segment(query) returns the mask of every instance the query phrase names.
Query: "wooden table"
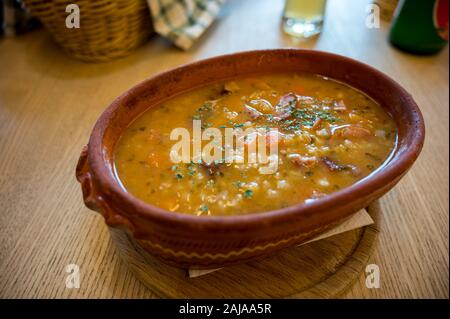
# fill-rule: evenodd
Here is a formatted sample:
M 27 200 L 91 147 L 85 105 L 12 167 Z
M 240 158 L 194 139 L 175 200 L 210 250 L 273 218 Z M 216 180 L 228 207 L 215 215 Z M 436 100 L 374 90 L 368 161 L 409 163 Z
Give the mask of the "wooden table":
M 419 160 L 399 185 L 381 200 L 383 212 L 380 237 L 370 262 L 379 265 L 381 273 L 381 289 L 366 289 L 364 275 L 344 297 L 384 298 L 397 297 L 448 297 L 449 269 L 449 168 L 449 105 L 448 48 L 436 56 L 422 57 L 405 54 L 392 48 L 386 41 L 387 24 L 383 23 L 381 29 L 368 29 L 365 25 L 365 0 L 329 1 L 325 30 L 318 39 L 297 44 L 279 30 L 283 1 L 267 0 L 229 0 L 217 22 L 190 52 L 181 52 L 164 40 L 156 38 L 127 58 L 104 64 L 86 64 L 68 58 L 51 40 L 47 33 L 41 30 L 11 39 L 0 39 L 0 297 L 155 297 L 152 293 L 136 280 L 118 258 L 102 218 L 85 207 L 82 201 L 80 188 L 74 177 L 74 170 L 81 148 L 87 141 L 92 127 L 99 115 L 111 100 L 133 85 L 157 72 L 205 57 L 243 50 L 280 47 L 303 47 L 335 52 L 363 61 L 389 74 L 411 92 L 422 109 L 427 129 L 426 143 Z M 81 285 L 80 289 L 67 289 L 65 266 L 72 263 L 80 265 Z

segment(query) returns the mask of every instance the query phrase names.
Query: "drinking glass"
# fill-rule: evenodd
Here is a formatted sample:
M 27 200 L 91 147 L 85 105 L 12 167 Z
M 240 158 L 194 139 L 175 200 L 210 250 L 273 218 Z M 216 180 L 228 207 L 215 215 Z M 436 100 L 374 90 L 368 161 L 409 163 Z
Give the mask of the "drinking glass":
M 326 0 L 286 0 L 283 18 L 283 28 L 286 33 L 295 37 L 306 38 L 313 36 L 321 32 L 323 25 L 324 15 L 326 3 Z

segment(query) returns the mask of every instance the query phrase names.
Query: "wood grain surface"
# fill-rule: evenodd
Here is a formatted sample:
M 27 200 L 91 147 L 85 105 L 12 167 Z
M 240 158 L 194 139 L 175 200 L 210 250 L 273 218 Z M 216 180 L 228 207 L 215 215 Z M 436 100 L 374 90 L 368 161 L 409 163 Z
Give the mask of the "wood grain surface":
M 335 298 L 341 296 L 358 278 L 365 269 L 373 249 L 378 233 L 379 203 L 374 201 L 367 210 L 375 223 L 371 225 L 341 233 L 331 237 L 287 249 L 266 258 L 256 260 L 252 262 L 225 267 L 214 272 L 194 278 L 189 278 L 184 269 L 167 266 L 146 252 L 132 237 L 123 230 L 110 228 L 111 237 L 122 260 L 142 283 L 157 295 L 164 298 Z
M 336 0 L 328 2 L 326 21 L 323 34 L 314 40 L 303 42 L 294 41 L 282 33 L 280 26 L 283 0 L 229 0 L 219 19 L 191 51 L 182 52 L 174 48 L 165 39 L 155 38 L 127 58 L 104 64 L 87 64 L 68 58 L 51 40 L 48 34 L 41 30 L 0 42 L 0 297 L 46 297 L 97 298 L 101 297 L 126 298 L 151 298 L 156 296 L 135 278 L 120 260 L 101 217 L 84 207 L 79 186 L 74 177 L 75 165 L 82 147 L 86 142 L 97 117 L 112 100 L 131 86 L 155 73 L 201 58 L 243 50 L 282 47 L 311 48 L 339 53 L 367 63 L 390 75 L 412 93 L 424 114 L 427 132 L 424 149 L 416 164 L 395 189 L 381 199 L 380 235 L 370 262 L 379 265 L 381 288 L 366 289 L 364 273 L 343 297 L 352 298 L 418 298 L 431 297 L 448 298 L 449 268 L 449 170 L 449 107 L 448 48 L 437 55 L 424 57 L 407 54 L 392 48 L 386 40 L 388 26 L 383 23 L 381 29 L 368 29 L 365 25 L 367 0 Z M 80 266 L 80 289 L 66 289 L 66 266 L 73 263 Z

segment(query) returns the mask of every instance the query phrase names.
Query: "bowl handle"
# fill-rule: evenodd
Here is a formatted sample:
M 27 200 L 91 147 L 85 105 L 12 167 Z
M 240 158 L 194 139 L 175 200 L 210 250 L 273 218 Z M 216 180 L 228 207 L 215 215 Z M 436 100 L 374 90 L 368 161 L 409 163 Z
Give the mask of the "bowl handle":
M 115 227 L 126 226 L 129 230 L 135 229 L 129 220 L 110 207 L 103 197 L 101 192 L 96 189 L 93 179 L 88 160 L 88 147 L 87 145 L 83 147 L 76 168 L 76 178 L 81 185 L 84 203 L 89 208 L 100 213 L 105 218 L 105 222 L 110 226 Z

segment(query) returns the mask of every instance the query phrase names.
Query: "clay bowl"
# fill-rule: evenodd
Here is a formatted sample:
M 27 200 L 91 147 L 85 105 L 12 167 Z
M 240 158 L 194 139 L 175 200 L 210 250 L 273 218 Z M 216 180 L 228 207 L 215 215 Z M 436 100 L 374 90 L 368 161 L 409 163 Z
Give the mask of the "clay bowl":
M 147 252 L 175 266 L 208 268 L 243 262 L 272 253 L 286 247 L 296 245 L 332 227 L 386 193 L 397 183 L 413 164 L 420 152 L 424 141 L 424 122 L 418 107 L 410 95 L 400 85 L 384 74 L 371 67 L 351 59 L 325 52 L 291 49 L 252 51 L 216 57 L 189 64 L 154 76 L 135 86 L 113 101 L 100 117 L 93 130 L 88 144 L 82 152 L 76 171 L 77 179 L 81 183 L 86 206 L 101 213 L 109 226 L 121 228 L 129 233 Z M 143 202 L 122 188 L 114 172 L 113 160 L 116 143 L 129 124 L 144 111 L 173 95 L 214 81 L 248 74 L 278 72 L 283 71 L 309 72 L 329 77 L 348 84 L 364 92 L 383 106 L 394 118 L 398 127 L 398 142 L 393 155 L 385 165 L 368 177 L 349 187 L 326 196 L 316 201 L 273 211 L 248 215 L 200 217 L 167 211 Z

